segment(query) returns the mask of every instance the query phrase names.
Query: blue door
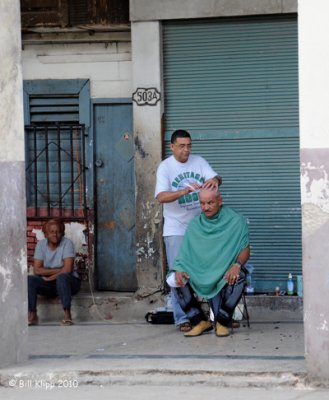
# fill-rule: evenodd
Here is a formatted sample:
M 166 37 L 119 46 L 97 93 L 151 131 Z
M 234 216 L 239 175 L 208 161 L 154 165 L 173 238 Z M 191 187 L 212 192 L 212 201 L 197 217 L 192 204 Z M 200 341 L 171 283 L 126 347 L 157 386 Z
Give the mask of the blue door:
M 124 291 L 133 291 L 137 290 L 137 284 L 135 267 L 136 263 L 135 256 L 135 227 L 134 148 L 132 130 L 132 104 L 121 100 L 117 103 L 103 104 L 94 104 L 94 124 L 95 152 L 94 156 L 95 170 L 95 190 L 96 252 L 96 275 L 97 289 L 101 290 Z

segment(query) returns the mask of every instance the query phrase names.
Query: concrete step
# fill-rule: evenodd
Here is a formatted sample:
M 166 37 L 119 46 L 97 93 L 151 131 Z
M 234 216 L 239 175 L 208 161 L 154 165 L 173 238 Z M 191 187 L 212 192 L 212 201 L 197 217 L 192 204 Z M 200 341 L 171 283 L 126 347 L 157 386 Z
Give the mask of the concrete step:
M 133 321 L 138 322 L 145 321 L 145 315 L 148 311 L 165 306 L 166 295 L 160 292 L 144 296 L 137 293 L 109 292 L 81 292 L 72 298 L 72 318 L 76 321 L 84 322 L 95 321 L 112 321 L 116 322 Z M 296 296 L 282 296 L 252 295 L 246 297 L 246 303 L 251 322 L 256 321 L 303 321 L 303 299 Z M 63 312 L 59 299 L 46 299 L 40 296 L 38 303 L 38 313 L 40 322 L 50 322 L 62 319 Z
M 127 386 L 132 386 L 141 385 L 151 387 L 157 387 L 162 386 L 166 387 L 170 390 L 176 387 L 192 386 L 201 385 L 207 387 L 258 388 L 276 389 L 280 388 L 293 387 L 300 390 L 310 387 L 307 378 L 306 373 L 282 372 L 262 372 L 250 373 L 241 371 L 227 372 L 214 371 L 206 370 L 202 371 L 188 370 L 180 371 L 174 368 L 164 370 L 160 368 L 152 369 L 145 369 L 143 368 L 135 370 L 122 369 L 121 370 L 106 368 L 98 371 L 84 370 L 79 369 L 68 371 L 52 370 L 50 374 L 46 369 L 41 370 L 22 372 L 19 377 L 15 381 L 15 386 L 20 386 L 25 389 L 30 388 L 49 390 L 58 388 L 60 381 L 71 385 L 67 387 L 79 387 L 87 385 L 106 386 L 122 385 Z M 4 370 L 0 375 L 1 386 L 9 388 L 13 386 L 13 381 L 12 374 L 7 374 Z

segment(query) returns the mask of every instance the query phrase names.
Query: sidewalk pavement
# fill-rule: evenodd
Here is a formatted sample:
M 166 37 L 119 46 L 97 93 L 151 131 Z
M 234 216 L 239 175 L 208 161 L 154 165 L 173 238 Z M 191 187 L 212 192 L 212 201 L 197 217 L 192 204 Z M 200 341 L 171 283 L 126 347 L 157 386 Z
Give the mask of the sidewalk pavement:
M 28 327 L 28 361 L 22 364 L 0 369 L 0 398 L 17 399 L 23 396 L 25 400 L 54 399 L 60 394 L 60 398 L 74 400 L 94 397 L 136 400 L 161 399 L 196 399 L 222 397 L 237 400 L 278 399 L 285 400 L 300 399 L 315 400 L 329 398 L 329 391 L 325 388 L 314 387 L 308 382 L 304 352 L 304 339 L 299 300 L 287 305 L 279 299 L 257 298 L 250 302 L 251 325 L 249 329 L 243 320 L 240 328 L 236 328 L 229 337 L 218 338 L 213 331 L 194 338 L 185 338 L 174 325 L 151 325 L 144 320 L 145 313 L 164 304 L 161 298 L 148 297 L 138 302 L 134 296 L 107 296 L 95 298 L 84 305 L 78 299 L 74 317 L 76 323 L 72 326 L 61 326 L 58 322 L 62 314 L 57 304 L 40 307 L 40 325 Z
M 142 321 L 110 322 L 80 323 L 66 327 L 51 323 L 29 327 L 29 360 L 25 363 L 0 370 L 0 385 L 7 387 L 28 387 L 38 382 L 45 385 L 64 383 L 68 385 L 105 385 L 122 384 L 157 385 L 166 383 L 170 385 L 189 385 L 196 381 L 212 386 L 256 387 L 299 386 L 307 385 L 306 367 L 304 357 L 303 324 L 299 322 L 251 322 L 250 329 L 243 323 L 229 337 L 218 338 L 213 331 L 194 338 L 185 338 L 174 325 L 153 325 Z

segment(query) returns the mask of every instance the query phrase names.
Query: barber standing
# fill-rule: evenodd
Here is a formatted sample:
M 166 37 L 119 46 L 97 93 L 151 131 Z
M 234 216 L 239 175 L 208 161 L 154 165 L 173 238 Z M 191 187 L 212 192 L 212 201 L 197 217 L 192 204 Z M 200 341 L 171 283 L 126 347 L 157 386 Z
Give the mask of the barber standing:
M 187 226 L 194 216 L 200 213 L 199 192 L 201 188 L 213 189 L 217 190 L 222 181 L 221 177 L 214 171 L 205 159 L 198 155 L 191 154 L 191 147 L 192 143 L 190 134 L 184 130 L 177 130 L 172 133 L 170 148 L 172 152 L 171 156 L 161 162 L 157 170 L 156 180 L 155 197 L 163 206 L 164 225 L 163 230 L 163 234 L 166 251 L 168 266 L 171 271 L 175 259 L 184 236 Z M 189 319 L 178 303 L 175 296 L 172 296 L 174 319 L 181 332 L 187 332 L 191 330 L 191 325 Z M 176 289 L 172 288 L 171 290 L 177 290 L 179 296 L 184 296 L 180 289 Z

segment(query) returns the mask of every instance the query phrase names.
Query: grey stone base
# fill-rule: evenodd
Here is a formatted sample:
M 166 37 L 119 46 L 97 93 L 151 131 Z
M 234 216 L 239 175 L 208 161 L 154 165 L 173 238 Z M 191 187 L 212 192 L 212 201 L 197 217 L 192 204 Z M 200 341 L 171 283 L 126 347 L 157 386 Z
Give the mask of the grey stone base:
M 134 293 L 94 292 L 96 293 L 81 293 L 73 297 L 72 302 L 72 317 L 76 322 L 109 321 L 118 322 L 129 321 L 133 322 L 140 321 L 145 321 L 144 317 L 147 312 L 154 309 L 165 305 L 165 296 L 159 293 L 141 299 L 136 297 Z M 250 324 L 254 321 L 303 321 L 303 299 L 296 296 L 278 296 L 255 295 L 246 297 L 247 306 L 250 317 Z M 51 300 L 39 297 L 38 308 L 39 321 L 46 323 L 59 321 L 62 319 L 63 313 L 59 299 L 55 299 Z

